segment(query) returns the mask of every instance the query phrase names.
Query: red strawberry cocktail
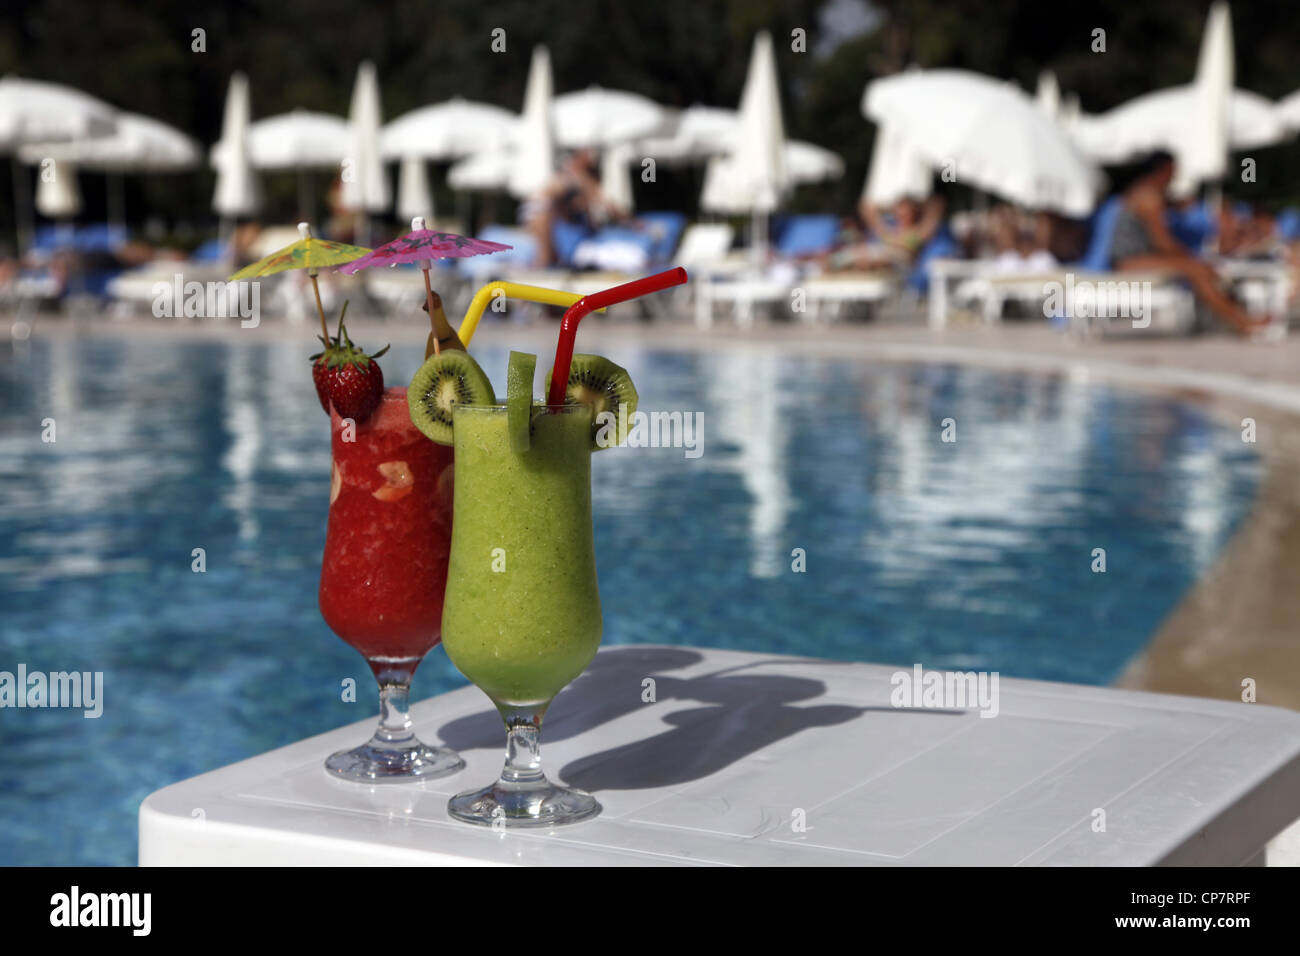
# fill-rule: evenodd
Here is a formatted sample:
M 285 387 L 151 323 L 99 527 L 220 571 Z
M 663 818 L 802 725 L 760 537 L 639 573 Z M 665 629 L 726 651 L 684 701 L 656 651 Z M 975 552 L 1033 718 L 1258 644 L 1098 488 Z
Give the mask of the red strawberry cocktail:
M 335 409 L 331 414 L 332 458 L 329 519 L 318 603 L 325 621 L 338 636 L 362 653 L 377 673 L 414 670 L 423 656 L 439 642 L 452 520 L 452 449 L 429 442 L 410 420 L 405 387 L 386 388 L 380 404 L 367 420 L 348 427 Z
M 443 776 L 465 766 L 456 752 L 426 745 L 415 736 L 407 711 L 410 681 L 423 656 L 439 642 L 451 529 L 453 483 L 451 450 L 428 441 L 410 421 L 405 388 L 383 389 L 377 405 L 360 421 L 343 418 L 331 400 L 332 459 L 329 516 L 319 595 L 320 612 L 333 632 L 364 655 L 380 686 L 380 724 L 371 740 L 357 748 L 332 754 L 325 766 L 334 775 L 361 783 L 397 782 Z

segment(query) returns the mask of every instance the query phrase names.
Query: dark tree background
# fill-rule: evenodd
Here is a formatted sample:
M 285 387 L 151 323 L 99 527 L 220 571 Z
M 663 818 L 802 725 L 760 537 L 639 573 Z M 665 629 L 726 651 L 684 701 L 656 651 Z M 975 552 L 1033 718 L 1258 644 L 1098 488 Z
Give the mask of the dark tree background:
M 357 64 L 368 57 L 378 64 L 385 118 L 456 94 L 521 109 L 531 47 L 541 41 L 550 46 L 557 92 L 595 84 L 641 92 L 665 104 L 737 106 L 753 35 L 761 27 L 773 31 L 789 135 L 824 145 L 844 156 L 847 174 L 838 183 L 802 188 L 792 202 L 796 209 L 848 210 L 862 187 L 874 129 L 859 113 L 864 83 L 913 63 L 926 67 L 955 66 L 1015 80 L 1032 92 L 1041 69 L 1052 68 L 1064 89 L 1079 94 L 1085 112 L 1098 112 L 1155 88 L 1191 81 L 1208 4 L 1202 0 L 1111 0 L 1085 4 L 1008 0 L 945 4 L 934 0 L 876 0 L 867 7 L 848 0 L 656 0 L 649 2 L 558 0 L 238 0 L 224 4 L 143 0 L 33 0 L 6 4 L 0 15 L 0 72 L 73 84 L 126 109 L 158 117 L 210 144 L 217 138 L 229 73 L 240 68 L 250 75 L 254 118 L 298 107 L 346 115 Z M 1238 85 L 1276 99 L 1300 86 L 1300 35 L 1293 2 L 1238 2 L 1232 6 Z M 128 209 L 136 220 L 148 214 L 207 224 L 214 175 L 206 169 L 193 174 L 128 178 Z M 1229 193 L 1278 205 L 1300 200 L 1294 175 L 1300 148 L 1295 142 L 1257 152 L 1258 183 L 1228 182 Z M 660 170 L 659 183 L 637 185 L 642 206 L 694 209 L 700 172 Z M 295 188 L 292 176 L 266 177 L 270 220 L 293 215 Z M 82 176 L 88 218 L 102 218 L 105 205 L 103 176 Z M 12 189 L 0 188 L 0 223 L 12 224 Z M 808 53 L 791 51 L 791 29 L 806 29 Z M 191 30 L 206 30 L 206 53 L 191 52 Z M 1106 30 L 1107 52 L 1091 53 L 1092 30 Z M 491 32 L 506 30 L 507 52 L 490 51 Z M 440 208 L 449 209 L 450 197 L 440 190 Z

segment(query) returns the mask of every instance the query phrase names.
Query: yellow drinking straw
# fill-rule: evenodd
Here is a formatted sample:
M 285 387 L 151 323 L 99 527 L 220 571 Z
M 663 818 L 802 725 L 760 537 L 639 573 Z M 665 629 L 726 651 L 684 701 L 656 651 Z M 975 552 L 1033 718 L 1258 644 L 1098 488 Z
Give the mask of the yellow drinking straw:
M 511 298 L 568 308 L 583 298 L 581 294 L 505 281 L 494 281 L 483 286 L 475 293 L 457 333 L 461 343 L 467 347 L 477 328 L 480 319 L 489 302 L 499 293 Z

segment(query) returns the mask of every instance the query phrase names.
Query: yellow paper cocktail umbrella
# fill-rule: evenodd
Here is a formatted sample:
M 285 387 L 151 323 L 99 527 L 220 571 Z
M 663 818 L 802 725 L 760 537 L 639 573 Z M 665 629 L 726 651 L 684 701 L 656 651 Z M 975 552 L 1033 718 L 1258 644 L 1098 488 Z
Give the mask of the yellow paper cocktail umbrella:
M 369 253 L 370 249 L 312 237 L 308 222 L 298 224 L 301 239 L 268 255 L 233 274 L 228 281 L 236 281 L 269 275 L 288 270 L 307 268 L 312 284 L 324 339 L 327 347 L 330 341 L 317 281 L 318 269 L 343 265 Z

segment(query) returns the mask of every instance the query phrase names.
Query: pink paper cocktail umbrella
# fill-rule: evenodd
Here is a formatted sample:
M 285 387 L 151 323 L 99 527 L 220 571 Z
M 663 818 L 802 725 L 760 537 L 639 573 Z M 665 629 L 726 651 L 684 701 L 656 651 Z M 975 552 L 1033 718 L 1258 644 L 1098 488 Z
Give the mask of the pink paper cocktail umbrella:
M 423 216 L 412 219 L 412 231 L 346 264 L 340 271 L 350 275 L 363 268 L 381 265 L 395 266 L 401 264 L 419 263 L 423 273 L 428 312 L 436 334 L 442 331 L 437 328 L 435 303 L 429 273 L 434 259 L 471 257 L 510 249 L 510 245 L 427 229 Z

